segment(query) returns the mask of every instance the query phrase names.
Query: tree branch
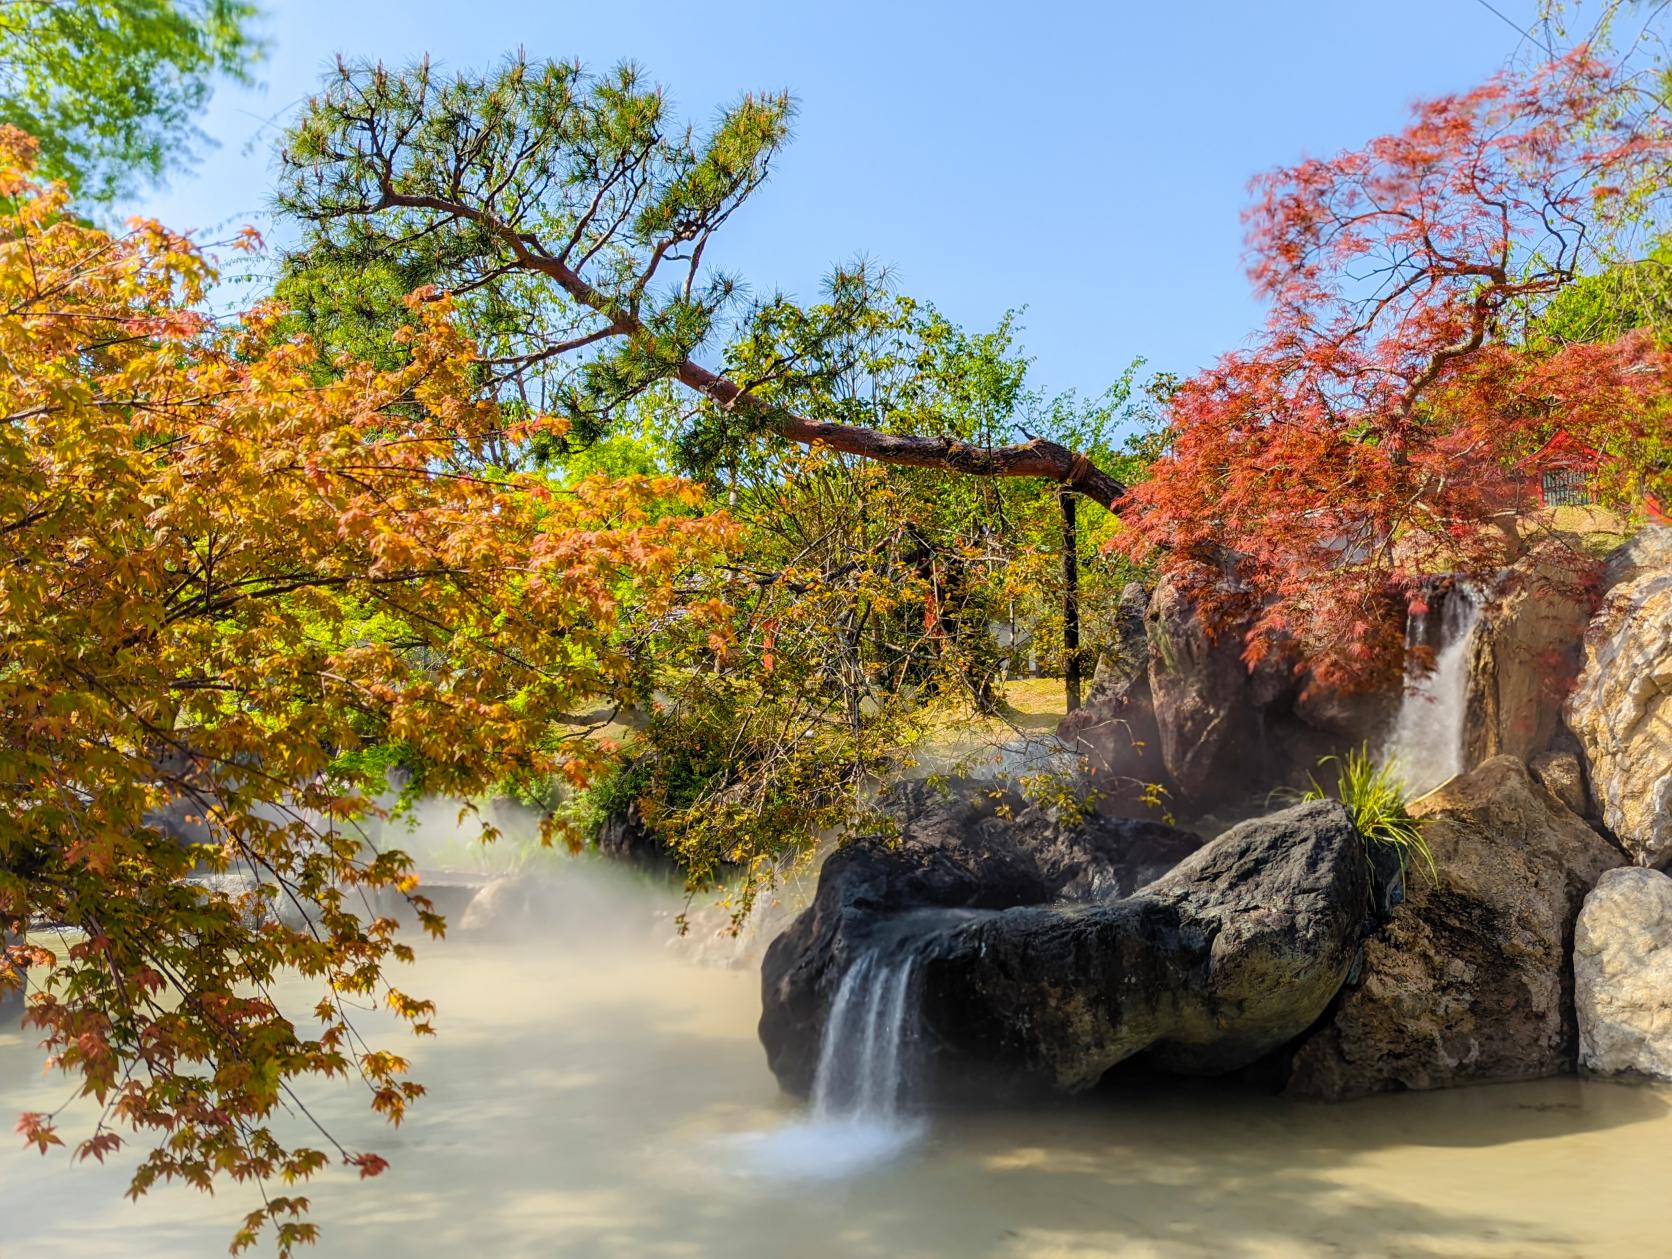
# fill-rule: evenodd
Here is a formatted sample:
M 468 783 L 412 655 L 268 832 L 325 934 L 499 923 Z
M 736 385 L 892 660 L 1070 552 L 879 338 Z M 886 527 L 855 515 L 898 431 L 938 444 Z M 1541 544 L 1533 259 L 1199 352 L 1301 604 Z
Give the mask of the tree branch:
M 894 465 L 936 469 L 982 477 L 1039 477 L 1081 494 L 1112 512 L 1117 512 L 1127 488 L 1082 455 L 1060 444 L 1038 439 L 993 448 L 953 438 L 892 434 L 858 426 L 810 419 L 762 401 L 727 378 L 685 357 L 673 373 L 682 384 L 728 409 L 759 419 L 781 438 L 806 446 L 822 445 L 828 449 Z M 373 209 L 400 208 L 429 210 L 468 220 L 486 229 L 505 245 L 523 268 L 549 278 L 571 298 L 608 321 L 598 337 L 622 336 L 635 345 L 648 344 L 653 338 L 636 314 L 600 291 L 528 233 L 516 229 L 478 206 L 431 195 L 397 193 L 387 183 Z

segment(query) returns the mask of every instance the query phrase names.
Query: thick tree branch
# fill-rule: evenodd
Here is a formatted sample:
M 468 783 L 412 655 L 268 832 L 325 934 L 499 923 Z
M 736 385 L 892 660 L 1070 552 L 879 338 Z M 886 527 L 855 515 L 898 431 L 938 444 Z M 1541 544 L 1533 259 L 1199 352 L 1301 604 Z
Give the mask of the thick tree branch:
M 1058 483 L 1089 498 L 1113 512 L 1127 491 L 1122 483 L 1096 467 L 1088 458 L 1062 445 L 1039 439 L 992 448 L 952 438 L 893 434 L 859 426 L 815 420 L 769 406 L 728 379 L 686 359 L 675 372 L 682 384 L 726 407 L 749 412 L 767 421 L 779 436 L 802 445 L 820 445 L 839 452 L 896 465 L 937 469 L 968 475 L 991 477 L 1037 477 Z

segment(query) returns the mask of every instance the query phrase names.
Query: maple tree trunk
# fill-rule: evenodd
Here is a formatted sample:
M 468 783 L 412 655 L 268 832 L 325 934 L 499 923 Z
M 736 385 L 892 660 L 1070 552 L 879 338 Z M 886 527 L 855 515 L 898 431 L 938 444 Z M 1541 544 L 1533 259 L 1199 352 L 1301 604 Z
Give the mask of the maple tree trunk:
M 1072 713 L 1081 706 L 1082 690 L 1078 588 L 1077 523 L 1076 499 L 1074 493 L 1065 488 L 1058 491 L 1062 520 L 1062 570 L 1064 586 L 1063 609 L 1064 674 L 1067 712 Z

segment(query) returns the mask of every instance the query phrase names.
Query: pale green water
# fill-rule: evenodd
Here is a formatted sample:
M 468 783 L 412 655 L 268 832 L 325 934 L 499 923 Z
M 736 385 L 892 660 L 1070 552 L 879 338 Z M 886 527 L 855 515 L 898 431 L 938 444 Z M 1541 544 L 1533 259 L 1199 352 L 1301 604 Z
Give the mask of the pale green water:
M 799 1108 L 779 1096 L 753 1035 L 759 1002 L 754 972 L 696 967 L 666 948 L 629 946 L 607 935 L 594 946 L 564 938 L 518 949 L 452 941 L 435 949 L 409 987 L 441 1001 L 440 1039 L 412 1046 L 415 1072 L 433 1091 L 401 1131 L 387 1131 L 351 1089 L 316 1090 L 310 1101 L 347 1140 L 390 1157 L 391 1171 L 369 1184 L 335 1169 L 309 1189 L 325 1232 L 320 1257 L 461 1256 L 863 1259 L 1170 1259 L 1272 1256 L 1654 1257 L 1671 1252 L 1664 1185 L 1672 1149 L 1672 1092 L 1571 1080 L 1384 1098 L 1333 1108 L 1189 1088 L 1042 1110 L 936 1117 L 921 1142 L 893 1161 L 836 1180 L 785 1180 L 746 1171 L 750 1137 L 794 1120 Z M 165 1189 L 134 1205 L 121 1198 L 125 1172 L 21 1151 L 9 1143 L 0 1154 L 0 1259 L 138 1259 L 220 1255 L 250 1195 Z M 66 1095 L 15 1032 L 0 1036 L 0 1114 L 56 1106 Z

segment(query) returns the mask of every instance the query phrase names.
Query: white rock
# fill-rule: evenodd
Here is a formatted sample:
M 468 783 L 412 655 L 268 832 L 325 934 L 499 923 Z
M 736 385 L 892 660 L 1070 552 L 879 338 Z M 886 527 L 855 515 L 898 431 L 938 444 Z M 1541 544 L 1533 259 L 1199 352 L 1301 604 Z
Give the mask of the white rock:
M 1575 992 L 1582 1068 L 1598 1074 L 1630 1073 L 1672 1081 L 1672 877 L 1650 869 L 1623 867 L 1605 872 L 1585 900 L 1577 922 L 1574 948 Z
M 1661 561 L 1636 567 L 1633 575 L 1610 590 L 1586 633 L 1584 666 L 1566 708 L 1568 723 L 1581 743 L 1587 760 L 1592 794 L 1601 809 L 1603 821 L 1638 864 L 1662 868 L 1672 861 L 1672 546 L 1639 549 Z M 1672 535 L 1672 530 L 1652 529 L 1647 533 Z
M 533 880 L 521 875 L 507 874 L 493 880 L 481 888 L 470 900 L 459 921 L 460 929 L 464 931 L 504 932 L 527 925 L 531 919 L 536 892 Z

